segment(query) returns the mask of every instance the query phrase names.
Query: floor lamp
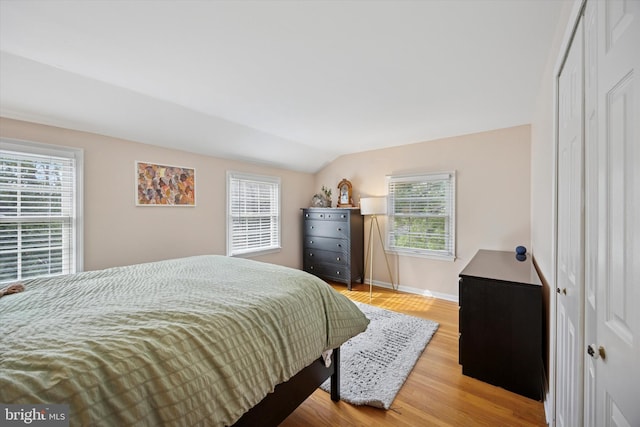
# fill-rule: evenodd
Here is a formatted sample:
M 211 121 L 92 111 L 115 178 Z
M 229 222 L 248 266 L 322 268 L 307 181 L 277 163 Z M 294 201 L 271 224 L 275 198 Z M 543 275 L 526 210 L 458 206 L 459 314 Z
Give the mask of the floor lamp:
M 363 216 L 371 216 L 369 232 L 369 244 L 367 250 L 368 253 L 365 259 L 365 272 L 366 270 L 366 263 L 368 257 L 370 272 L 370 303 L 372 299 L 373 262 L 373 224 L 375 223 L 380 241 L 382 245 L 387 267 L 391 281 L 392 288 L 395 289 L 395 288 L 387 255 L 384 249 L 384 245 L 377 216 L 387 214 L 387 208 L 386 197 L 371 197 L 360 199 L 360 211 Z

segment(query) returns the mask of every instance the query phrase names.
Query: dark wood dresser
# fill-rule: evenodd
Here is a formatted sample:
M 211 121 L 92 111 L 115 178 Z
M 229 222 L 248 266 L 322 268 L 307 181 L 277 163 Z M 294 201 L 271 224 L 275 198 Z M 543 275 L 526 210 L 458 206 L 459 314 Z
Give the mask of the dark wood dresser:
M 536 400 L 541 400 L 543 391 L 543 321 L 542 286 L 529 254 L 524 261 L 517 260 L 514 252 L 480 250 L 459 274 L 459 362 L 462 366 L 462 374 L 467 375 Z
M 364 258 L 363 250 L 364 240 L 364 221 L 359 209 L 337 208 L 310 208 L 302 209 L 303 217 L 303 270 L 322 278 L 347 284 L 349 290 L 351 290 L 351 283 L 355 281 L 363 282 Z

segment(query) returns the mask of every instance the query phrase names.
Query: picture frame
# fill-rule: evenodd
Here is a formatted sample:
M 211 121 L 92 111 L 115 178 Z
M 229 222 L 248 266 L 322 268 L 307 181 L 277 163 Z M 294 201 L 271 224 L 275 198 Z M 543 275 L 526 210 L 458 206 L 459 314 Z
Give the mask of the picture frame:
M 338 198 L 337 207 L 354 207 L 353 201 L 352 194 L 352 185 L 350 181 L 345 178 L 341 180 L 338 184 Z
M 174 206 L 193 207 L 196 205 L 195 168 L 184 167 L 180 166 L 173 166 L 149 162 L 135 161 L 135 168 L 136 190 L 136 206 Z

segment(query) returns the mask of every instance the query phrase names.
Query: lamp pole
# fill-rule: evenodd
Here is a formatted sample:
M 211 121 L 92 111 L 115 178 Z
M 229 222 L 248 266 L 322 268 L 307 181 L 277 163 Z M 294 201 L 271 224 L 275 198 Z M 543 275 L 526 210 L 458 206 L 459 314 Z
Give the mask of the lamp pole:
M 373 221 L 376 220 L 376 215 L 373 215 L 370 222 L 369 245 L 370 260 L 369 264 L 370 268 L 370 304 L 372 301 L 372 291 L 373 269 L 373 232 Z

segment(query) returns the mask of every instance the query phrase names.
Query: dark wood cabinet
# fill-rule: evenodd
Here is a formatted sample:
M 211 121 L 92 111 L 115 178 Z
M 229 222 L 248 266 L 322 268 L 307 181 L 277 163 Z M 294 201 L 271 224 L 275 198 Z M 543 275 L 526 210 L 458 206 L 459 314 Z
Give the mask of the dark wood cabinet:
M 514 252 L 480 250 L 459 275 L 459 359 L 463 374 L 540 401 L 543 393 L 543 312 L 541 283 L 529 255 L 524 261 L 517 260 Z
M 303 270 L 322 278 L 347 284 L 349 290 L 351 290 L 351 283 L 357 281 L 362 283 L 364 266 L 363 258 L 364 232 L 364 221 L 359 209 L 335 208 L 302 208 L 303 218 Z

